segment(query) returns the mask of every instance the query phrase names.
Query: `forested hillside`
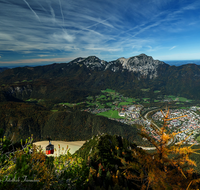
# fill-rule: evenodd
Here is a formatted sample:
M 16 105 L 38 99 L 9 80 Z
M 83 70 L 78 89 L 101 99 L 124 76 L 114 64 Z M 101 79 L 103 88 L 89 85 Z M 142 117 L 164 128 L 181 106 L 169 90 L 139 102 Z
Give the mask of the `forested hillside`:
M 181 96 L 197 100 L 200 95 L 199 85 L 200 79 L 200 65 L 190 64 L 179 66 L 171 66 L 157 60 L 154 60 L 149 56 L 142 54 L 141 55 L 130 58 L 126 64 L 120 59 L 109 62 L 105 62 L 93 56 L 86 58 L 78 58 L 68 63 L 54 64 L 44 66 L 32 67 L 21 67 L 12 69 L 8 69 L 0 73 L 1 93 L 1 102 L 5 99 L 12 99 L 16 98 L 22 100 L 26 100 L 30 98 L 43 99 L 47 99 L 51 101 L 58 102 L 66 101 L 69 102 L 76 102 L 84 100 L 85 97 L 99 93 L 102 90 L 108 88 L 115 90 L 125 96 L 139 98 L 146 97 L 155 98 L 154 90 L 158 90 L 158 95 L 170 95 Z M 146 92 L 140 89 L 150 89 L 150 91 Z
M 77 111 L 69 108 L 69 111 L 59 111 L 49 110 L 42 106 L 33 104 L 16 102 L 8 102 L 0 104 L 0 128 L 4 129 L 5 134 L 8 138 L 12 138 L 14 142 L 16 142 L 29 137 L 33 133 L 35 141 L 46 140 L 49 135 L 53 140 L 61 140 L 72 141 L 85 140 L 89 139 L 93 136 L 101 133 L 116 134 L 122 136 L 130 141 L 139 141 L 141 140 L 138 134 L 138 130 L 136 125 L 131 126 L 117 122 L 101 116 L 98 116 L 88 113 L 89 112 Z
M 192 150 L 191 147 L 185 147 L 174 145 L 169 147 L 165 146 L 170 138 L 173 138 L 173 134 L 166 135 L 161 132 L 162 143 L 153 142 L 157 149 L 150 153 L 136 146 L 138 144 L 131 143 L 124 138 L 118 135 L 114 135 L 102 134 L 94 136 L 90 139 L 73 155 L 70 154 L 68 149 L 66 148 L 67 153 L 58 157 L 47 157 L 38 149 L 33 148 L 31 155 L 28 149 L 32 148 L 33 136 L 27 139 L 25 143 L 21 143 L 21 149 L 17 151 L 7 148 L 12 144 L 10 140 L 4 137 L 0 139 L 0 156 L 1 160 L 0 167 L 0 188 L 5 189 L 60 189 L 105 190 L 134 190 L 147 189 L 152 190 L 175 189 L 198 189 L 200 186 L 200 176 L 195 170 L 196 163 L 188 157 L 199 150 Z M 146 136 L 151 141 L 151 137 Z

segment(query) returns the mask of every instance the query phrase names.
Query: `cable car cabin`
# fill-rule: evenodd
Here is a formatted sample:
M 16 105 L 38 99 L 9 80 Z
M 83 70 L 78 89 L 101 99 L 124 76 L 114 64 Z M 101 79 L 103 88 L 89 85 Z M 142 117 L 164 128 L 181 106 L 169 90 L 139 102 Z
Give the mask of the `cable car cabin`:
M 54 144 L 53 146 L 49 140 L 49 144 L 50 145 L 46 146 L 46 155 L 50 154 L 54 154 Z

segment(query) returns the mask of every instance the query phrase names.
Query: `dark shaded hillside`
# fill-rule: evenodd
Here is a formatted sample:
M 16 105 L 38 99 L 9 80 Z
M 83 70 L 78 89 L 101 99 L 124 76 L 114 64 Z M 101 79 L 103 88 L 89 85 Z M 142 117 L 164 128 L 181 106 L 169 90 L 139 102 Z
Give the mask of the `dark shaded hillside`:
M 165 74 L 170 76 L 165 76 L 164 81 L 166 78 L 166 85 L 165 87 L 167 92 L 172 94 L 173 93 L 179 96 L 181 95 L 182 96 L 194 99 L 199 99 L 200 91 L 199 84 L 200 86 L 200 66 L 198 65 L 192 64 L 188 64 L 186 65 L 185 65 L 177 67 L 170 67 L 170 70 Z
M 65 138 L 71 141 L 78 140 L 86 140 L 97 134 L 102 133 L 116 134 L 121 135 L 128 139 L 128 140 L 133 141 L 137 139 L 137 131 L 138 133 L 136 126 L 130 126 L 116 122 L 100 116 L 96 116 L 90 113 L 77 111 L 78 112 L 65 113 L 67 112 L 58 112 L 53 114 L 48 121 L 44 127 L 44 131 L 48 131 L 49 129 L 49 134 L 50 136 L 54 136 L 58 139 L 65 139 Z M 55 136 L 55 135 L 58 131 L 54 126 L 53 122 L 57 122 L 57 125 L 61 127 L 58 129 L 64 132 L 57 135 Z
M 5 103 L 1 103 L 0 108 L 0 128 L 3 128 L 7 137 L 12 138 L 14 142 L 30 137 L 32 133 L 34 137 L 34 141 L 46 140 L 48 135 L 54 140 L 64 140 L 68 141 L 85 140 L 90 139 L 94 135 L 101 133 L 116 134 L 120 135 L 127 139 L 131 141 L 139 141 L 138 132 L 136 126 L 131 126 L 107 119 L 107 118 L 80 111 L 60 111 L 54 112 L 47 109 L 41 106 L 32 104 L 24 103 L 9 102 Z
M 132 143 L 131 143 L 124 138 L 119 135 L 111 135 L 105 134 L 102 134 L 94 136 L 90 139 L 86 141 L 80 149 L 75 152 L 76 155 L 80 157 L 87 160 L 88 158 L 89 157 L 94 159 L 99 153 L 98 157 L 102 157 L 101 156 L 103 157 L 98 159 L 105 163 L 102 164 L 108 165 L 106 164 L 111 164 L 109 160 L 108 161 L 108 156 L 106 159 L 106 155 L 109 155 L 109 157 L 113 157 L 113 158 L 110 159 L 113 161 L 115 159 L 119 161 L 119 158 L 117 158 L 114 156 L 122 156 L 122 152 L 125 152 L 129 155 L 126 155 L 130 160 L 131 156 L 131 149 L 137 147 L 136 144 Z M 114 167 L 111 169 L 114 169 L 115 165 L 114 163 L 111 167 Z M 118 151 L 117 149 L 118 146 Z
M 70 85 L 71 83 L 65 85 L 59 86 L 60 83 L 56 84 L 55 82 L 44 80 L 38 80 L 38 81 L 30 83 L 23 83 L 13 84 L 2 88 L 1 93 L 2 91 L 2 102 L 5 98 L 5 100 L 10 101 L 14 101 L 14 99 L 27 100 L 31 98 L 36 99 L 44 99 L 55 103 L 62 102 L 78 102 L 83 101 L 86 96 L 92 95 L 96 93 L 99 92 L 99 90 L 96 92 L 95 89 L 92 91 L 89 89 L 74 88 L 74 87 Z
M 175 164 L 172 163 L 176 161 L 175 154 L 169 155 L 170 159 L 162 159 L 162 154 L 160 157 L 160 151 L 155 151 L 151 153 L 140 148 L 136 144 L 128 142 L 129 141 L 118 135 L 114 135 L 103 134 L 94 136 L 86 142 L 83 145 L 80 149 L 76 151 L 76 155 L 85 159 L 90 168 L 90 181 L 89 185 L 90 189 L 94 189 L 98 186 L 103 187 L 102 189 L 126 189 L 141 189 L 199 189 L 199 180 L 195 185 L 195 179 L 199 179 L 199 175 L 196 171 L 192 175 L 188 175 L 186 168 L 187 168 L 187 161 L 183 161 L 184 165 L 185 166 L 181 166 L 180 161 L 177 169 Z M 198 154 L 192 154 L 191 155 L 198 165 Z M 151 183 L 148 184 L 148 188 L 142 184 L 146 184 L 149 179 L 152 179 Z M 184 169 L 185 175 L 179 171 L 181 167 L 185 168 Z M 180 159 L 185 156 L 183 152 L 180 156 Z M 191 184 L 195 186 L 189 188 L 188 184 Z M 118 188 L 116 188 L 115 183 L 117 183 Z M 185 146 L 184 151 L 188 150 Z M 144 176 L 148 176 L 145 180 Z M 163 182 L 159 184 L 159 180 Z M 181 182 L 177 183 L 180 179 Z M 193 183 L 190 182 L 194 179 Z M 167 168 L 167 170 L 163 168 Z M 159 172 L 162 171 L 163 173 Z
M 138 162 L 132 155 L 132 151 L 143 151 L 142 149 L 138 148 L 136 144 L 128 142 L 127 140 L 120 136 L 116 135 L 100 134 L 102 135 L 94 136 L 85 143 L 76 153 L 78 157 L 82 157 L 88 164 L 90 168 L 90 181 L 89 185 L 90 189 L 96 189 L 93 187 L 104 187 L 104 189 L 125 189 L 124 186 L 127 189 L 141 189 L 141 183 L 138 179 L 138 182 L 131 183 L 131 180 L 127 180 L 125 175 L 121 174 L 124 172 L 123 166 L 122 159 L 127 162 L 131 162 L 135 163 Z M 118 188 L 114 187 L 116 182 Z M 137 171 L 137 175 L 139 176 L 139 171 Z
M 5 70 L 10 69 L 6 67 L 0 67 L 0 72 L 3 72 Z
M 0 128 L 3 128 L 5 132 L 5 136 L 13 139 L 14 142 L 18 141 L 25 138 L 30 137 L 31 134 L 33 134 L 35 139 L 38 140 L 41 138 L 41 129 L 40 127 L 45 124 L 45 121 L 48 117 L 49 111 L 46 109 L 40 106 L 30 104 L 13 102 L 8 102 L 6 103 L 1 103 L 0 106 Z
M 198 99 L 200 96 L 200 90 L 199 86 L 200 82 L 200 65 L 190 64 L 177 67 L 175 66 L 170 66 L 162 62 L 155 66 L 151 65 L 146 61 L 140 65 L 135 65 L 132 63 L 128 66 L 133 69 L 137 67 L 137 72 L 123 68 L 122 63 L 118 60 L 107 63 L 93 56 L 85 59 L 79 58 L 69 63 L 54 64 L 50 65 L 34 67 L 20 67 L 6 70 L 0 73 L 0 78 L 1 90 L 4 96 L 1 96 L 1 101 L 5 101 L 3 97 L 7 100 L 15 98 L 25 100 L 30 98 L 43 99 L 47 99 L 51 101 L 58 102 L 66 101 L 69 102 L 75 102 L 82 101 L 87 96 L 99 93 L 103 89 L 109 88 L 130 97 L 149 97 L 149 92 L 140 91 L 141 89 L 150 88 L 152 92 L 156 90 L 161 91 L 155 95 L 169 94 L 178 96 L 182 96 L 193 99 Z M 140 60 L 148 60 L 153 61 L 147 55 L 141 55 L 136 57 Z M 134 60 L 135 56 L 129 60 Z M 152 93 L 151 95 L 153 99 L 154 94 Z

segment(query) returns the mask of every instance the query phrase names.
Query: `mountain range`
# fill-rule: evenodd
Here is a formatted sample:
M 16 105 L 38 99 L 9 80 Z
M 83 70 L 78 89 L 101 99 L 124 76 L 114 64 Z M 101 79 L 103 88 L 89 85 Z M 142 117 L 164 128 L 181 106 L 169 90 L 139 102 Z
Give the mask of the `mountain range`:
M 122 58 L 108 62 L 101 60 L 98 57 L 92 56 L 85 58 L 78 58 L 68 63 L 55 63 L 50 65 L 33 67 L 21 67 L 5 70 L 0 73 L 0 84 L 2 84 L 0 90 L 0 101 L 17 99 L 20 100 L 25 100 L 30 98 L 43 99 L 47 99 L 51 101 L 58 102 L 66 101 L 67 102 L 77 102 L 82 100 L 89 95 L 99 93 L 100 90 L 108 88 L 113 89 L 127 96 L 134 97 L 144 97 L 147 95 L 153 98 L 153 91 L 157 90 L 162 95 L 167 94 L 188 97 L 186 98 L 197 99 L 200 95 L 200 90 L 199 86 L 200 82 L 200 65 L 190 64 L 175 67 L 177 66 L 171 66 L 159 60 L 155 60 L 150 56 L 143 54 L 126 59 Z M 147 94 L 140 89 L 150 88 L 150 90 Z
M 108 62 L 99 59 L 98 57 L 92 56 L 85 58 L 78 58 L 68 63 L 55 63 L 50 65 L 33 67 L 21 67 L 10 69 L 0 70 L 0 130 L 4 130 L 4 135 L 13 142 L 16 147 L 21 144 L 19 139 L 27 139 L 33 134 L 34 141 L 46 140 L 49 136 L 52 140 L 60 140 L 71 141 L 84 140 L 87 142 L 75 153 L 84 159 L 84 164 L 87 163 L 89 174 L 88 189 L 105 189 L 137 189 L 146 188 L 143 184 L 147 184 L 149 179 L 153 179 L 153 187 L 157 188 L 157 174 L 162 174 L 160 171 L 163 171 L 163 179 L 167 179 L 165 184 L 161 180 L 162 187 L 171 188 L 170 184 L 177 189 L 188 187 L 188 183 L 192 189 L 191 179 L 199 179 L 199 174 L 188 172 L 186 175 L 180 172 L 180 167 L 174 167 L 182 161 L 174 159 L 173 162 L 161 156 L 160 152 L 151 154 L 142 149 L 137 146 L 145 142 L 138 134 L 140 126 L 137 124 L 129 125 L 83 111 L 84 104 L 78 105 L 71 107 L 65 106 L 59 106 L 61 102 L 80 102 L 86 100 L 87 95 L 93 98 L 104 89 L 114 90 L 126 96 L 136 98 L 150 97 L 150 103 L 156 96 L 173 95 L 186 97 L 198 101 L 200 93 L 200 66 L 193 64 L 189 64 L 175 67 L 143 54 L 126 59 L 122 58 Z M 68 182 L 68 177 L 64 171 L 62 175 L 67 177 L 64 183 Z M 198 164 L 199 158 L 191 154 Z M 178 158 L 188 155 L 187 150 L 185 155 L 181 154 Z M 134 175 L 128 175 L 130 170 Z M 80 172 L 79 175 L 85 175 L 85 173 Z M 70 182 L 72 174 L 70 170 Z M 177 187 L 177 180 L 180 181 Z
M 137 138 L 137 127 L 133 127 L 106 119 L 102 117 L 70 108 L 67 110 L 58 109 L 58 112 L 52 112 L 52 106 L 57 103 L 66 102 L 78 102 L 85 101 L 87 96 L 94 96 L 102 92 L 101 90 L 109 88 L 126 96 L 136 98 L 150 98 L 150 102 L 157 96 L 172 95 L 181 96 L 195 100 L 199 100 L 200 94 L 200 65 L 190 64 L 179 66 L 171 66 L 159 60 L 155 60 L 150 56 L 141 53 L 140 55 L 128 58 L 120 58 L 116 60 L 108 62 L 99 59 L 98 57 L 92 56 L 85 58 L 78 58 L 68 63 L 55 63 L 50 65 L 33 67 L 19 67 L 5 70 L 0 73 L 0 128 L 4 129 L 6 135 L 18 142 L 21 138 L 26 139 L 33 133 L 37 140 L 45 140 L 46 136 L 51 136 L 52 139 L 69 140 L 86 140 L 99 133 L 107 133 L 116 134 L 120 131 L 120 135 L 132 141 Z M 37 104 L 27 102 L 28 99 L 37 100 Z

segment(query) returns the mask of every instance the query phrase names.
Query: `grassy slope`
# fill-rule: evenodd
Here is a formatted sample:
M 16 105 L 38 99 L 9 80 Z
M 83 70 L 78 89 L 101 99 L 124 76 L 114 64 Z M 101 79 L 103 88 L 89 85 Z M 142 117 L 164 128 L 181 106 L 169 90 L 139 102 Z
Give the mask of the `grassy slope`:
M 123 118 L 125 117 L 121 117 L 118 115 L 118 111 L 116 110 L 110 110 L 106 112 L 102 112 L 96 115 L 104 116 L 105 117 L 117 119 Z

